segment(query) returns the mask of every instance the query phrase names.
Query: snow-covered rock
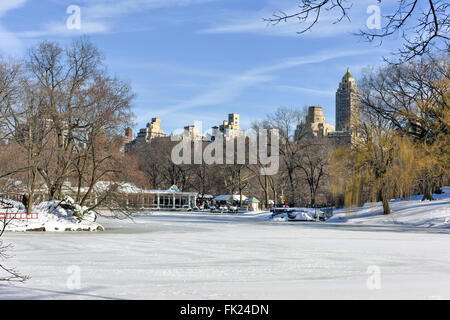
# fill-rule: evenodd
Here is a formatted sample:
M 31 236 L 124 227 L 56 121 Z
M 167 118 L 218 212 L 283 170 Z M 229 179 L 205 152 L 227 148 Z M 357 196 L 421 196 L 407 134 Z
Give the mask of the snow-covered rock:
M 316 217 L 315 209 L 307 208 L 288 208 L 290 209 L 285 209 L 282 211 L 273 213 L 272 216 L 268 217 L 268 220 L 279 222 L 292 221 L 315 221 L 315 215 Z
M 82 207 L 76 204 L 71 197 L 66 197 L 62 200 L 45 201 L 33 206 L 31 215 L 25 215 L 25 208 L 22 203 L 8 199 L 3 199 L 3 203 L 0 203 L 0 211 L 8 222 L 6 229 L 8 231 L 89 231 L 104 230 L 103 226 L 95 222 L 96 216 L 94 212 L 87 210 L 87 207 Z

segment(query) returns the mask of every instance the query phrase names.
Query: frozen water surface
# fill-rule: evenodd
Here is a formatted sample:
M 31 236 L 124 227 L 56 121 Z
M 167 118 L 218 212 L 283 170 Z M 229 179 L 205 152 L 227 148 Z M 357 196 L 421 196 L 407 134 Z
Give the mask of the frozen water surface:
M 399 298 L 450 299 L 450 229 L 379 225 L 357 225 L 338 223 L 297 222 L 281 223 L 265 221 L 268 214 L 232 215 L 160 212 L 147 216 L 136 217 L 132 220 L 100 220 L 106 228 L 105 232 L 17 233 L 10 232 L 4 235 L 4 241 L 12 243 L 14 257 L 5 261 L 8 266 L 14 266 L 23 273 L 32 277 L 25 284 L 0 284 L 0 298 L 7 299 L 305 299 L 394 299 Z

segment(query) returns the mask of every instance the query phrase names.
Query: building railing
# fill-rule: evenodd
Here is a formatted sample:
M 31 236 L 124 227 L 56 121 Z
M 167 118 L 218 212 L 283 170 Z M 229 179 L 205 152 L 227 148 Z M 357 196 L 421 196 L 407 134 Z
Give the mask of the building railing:
M 39 214 L 37 213 L 31 213 L 19 212 L 15 213 L 7 212 L 0 212 L 0 220 L 10 220 L 15 219 L 24 220 L 33 219 L 37 219 L 39 218 Z

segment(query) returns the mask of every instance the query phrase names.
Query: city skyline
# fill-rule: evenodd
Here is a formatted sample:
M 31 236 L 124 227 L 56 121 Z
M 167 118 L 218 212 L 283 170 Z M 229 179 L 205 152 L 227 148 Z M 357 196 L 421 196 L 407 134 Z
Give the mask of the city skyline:
M 304 106 L 305 117 L 301 122 L 297 124 L 297 128 L 294 134 L 296 140 L 297 132 L 301 127 L 306 125 L 308 132 L 311 137 L 324 136 L 330 136 L 340 139 L 352 136 L 357 134 L 355 128 L 359 125 L 360 117 L 359 89 L 349 67 L 346 71 L 338 85 L 335 95 L 335 122 L 338 126 L 330 125 L 330 119 L 327 120 L 323 113 L 323 107 L 319 105 Z M 160 117 L 152 117 L 152 121 L 147 123 L 145 128 L 126 128 L 125 133 L 128 142 L 134 143 L 140 139 L 148 143 L 152 138 L 167 137 L 170 135 L 187 134 L 194 140 L 196 136 L 205 138 L 214 136 L 221 132 L 229 136 L 235 136 L 243 133 L 247 130 L 252 128 L 240 128 L 240 113 L 228 113 L 228 120 L 223 120 L 221 125 L 214 124 L 213 126 L 205 127 L 201 119 L 196 120 L 193 124 L 185 124 L 182 128 L 178 128 L 166 134 L 165 135 Z M 158 126 L 152 129 L 156 121 Z M 346 142 L 350 143 L 351 139 Z
M 325 118 L 334 126 L 334 102 L 336 86 L 342 76 L 342 70 L 349 67 L 357 80 L 365 66 L 382 64 L 382 57 L 391 51 L 392 43 L 388 41 L 379 46 L 365 42 L 350 33 L 365 26 L 368 15 L 365 10 L 373 1 L 360 1 L 352 9 L 352 22 L 344 21 L 337 25 L 325 22 L 319 25 L 315 32 L 302 35 L 297 34 L 298 24 L 291 23 L 269 26 L 261 19 L 270 17 L 276 9 L 292 10 L 296 4 L 295 0 L 272 1 L 175 0 L 161 1 L 150 0 L 128 1 L 81 1 L 50 0 L 42 1 L 12 0 L 0 6 L 0 53 L 7 56 L 19 56 L 26 53 L 26 49 L 40 41 L 47 40 L 68 43 L 79 36 L 87 35 L 104 54 L 105 63 L 114 75 L 129 82 L 137 96 L 133 105 L 136 116 L 136 128 L 143 128 L 150 119 L 157 115 L 167 126 L 165 130 L 170 132 L 202 119 L 205 128 L 213 126 L 224 114 L 240 112 L 242 128 L 250 128 L 251 121 L 261 119 L 278 107 L 301 107 L 313 105 L 322 105 Z M 81 30 L 67 30 L 66 21 L 70 15 L 66 11 L 70 5 L 78 5 L 81 11 Z M 381 10 L 389 5 L 382 3 Z

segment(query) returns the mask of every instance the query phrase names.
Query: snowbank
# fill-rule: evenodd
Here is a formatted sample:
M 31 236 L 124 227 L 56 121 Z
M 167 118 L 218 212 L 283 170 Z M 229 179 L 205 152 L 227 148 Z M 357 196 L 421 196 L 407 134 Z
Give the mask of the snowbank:
M 379 225 L 398 225 L 422 227 L 431 227 L 450 228 L 450 187 L 442 187 L 443 194 L 433 194 L 434 201 L 421 201 L 422 195 L 413 196 L 406 200 L 395 199 L 390 201 L 392 213 L 388 215 L 382 215 L 382 206 L 380 202 L 374 203 L 368 203 L 359 208 L 353 208 L 349 213 L 344 209 L 339 209 L 335 211 L 333 217 L 326 222 L 340 222 L 356 224 Z
M 75 203 L 70 197 L 66 197 L 63 201 L 58 200 L 52 201 L 45 201 L 33 207 L 31 215 L 24 215 L 25 209 L 22 203 L 8 199 L 2 199 L 0 206 L 1 218 L 9 222 L 6 227 L 6 231 L 89 231 L 104 230 L 103 226 L 95 222 L 96 218 L 95 213 L 88 211 L 86 207 L 81 207 Z

